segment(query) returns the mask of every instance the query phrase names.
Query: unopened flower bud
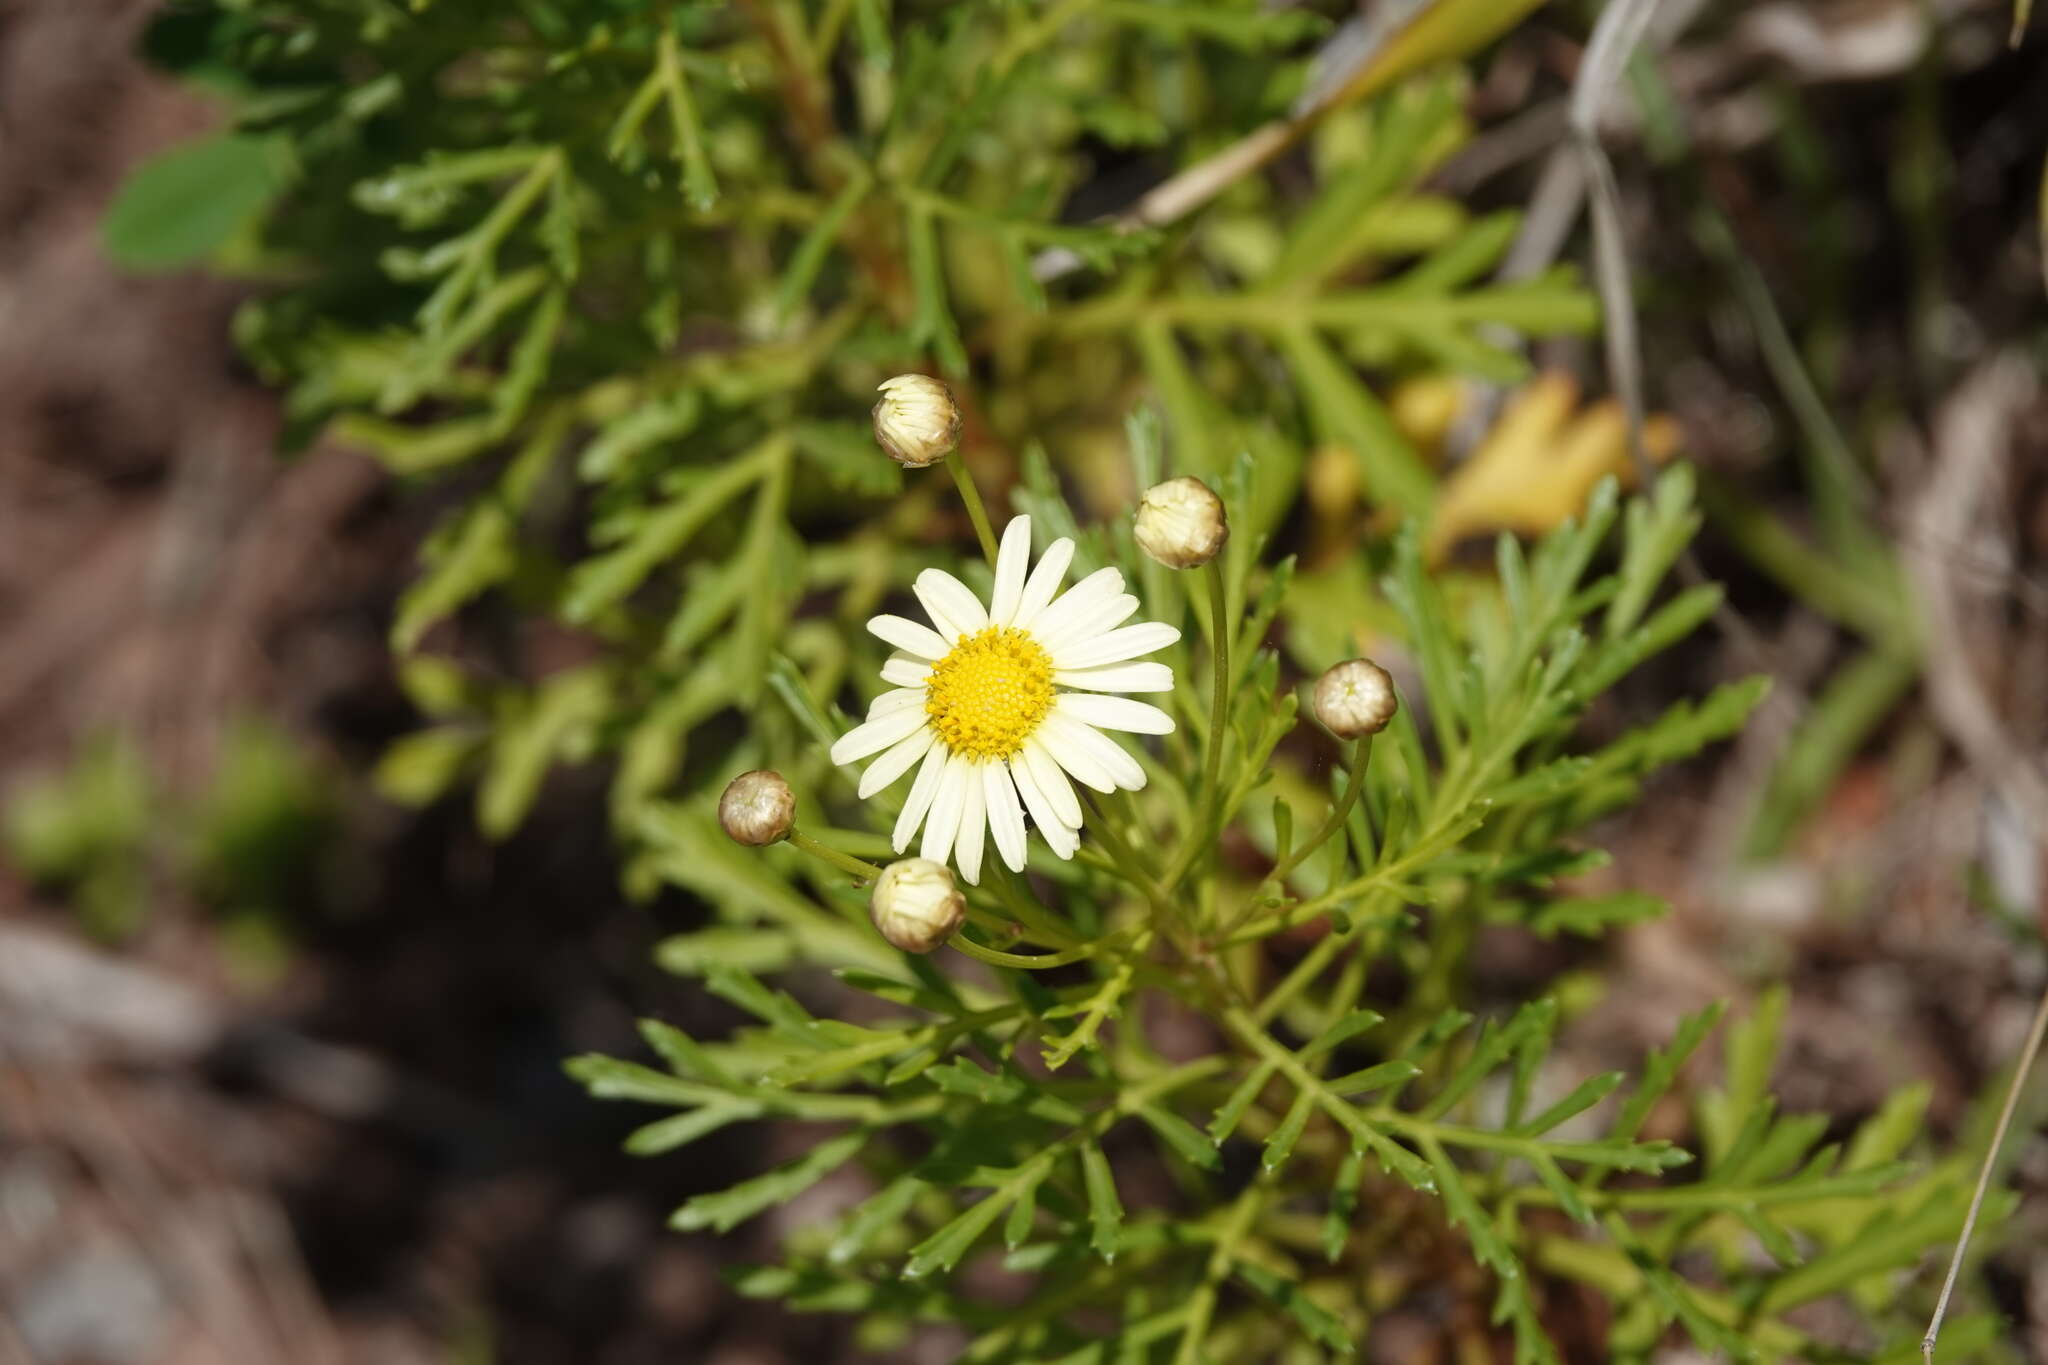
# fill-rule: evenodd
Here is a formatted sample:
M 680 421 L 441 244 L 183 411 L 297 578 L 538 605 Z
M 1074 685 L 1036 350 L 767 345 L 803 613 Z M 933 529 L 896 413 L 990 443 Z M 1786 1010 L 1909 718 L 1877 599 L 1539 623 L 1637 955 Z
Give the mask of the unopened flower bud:
M 924 467 L 944 459 L 957 446 L 962 416 L 947 385 L 935 378 L 915 373 L 894 376 L 878 386 L 883 395 L 872 410 L 874 435 L 888 456 L 907 467 Z
M 1229 530 L 1224 505 L 1214 492 L 1197 478 L 1182 476 L 1156 485 L 1146 492 L 1136 512 L 1135 536 L 1139 545 L 1152 559 L 1174 569 L 1187 569 L 1206 564 L 1221 552 L 1228 540 Z
M 935 950 L 955 934 L 965 919 L 966 905 L 949 869 L 941 863 L 921 858 L 908 858 L 891 863 L 876 881 L 871 894 L 871 919 L 884 939 L 900 950 L 923 954 Z
M 719 818 L 724 831 L 739 844 L 754 846 L 768 845 L 784 839 L 792 828 L 796 803 L 792 791 L 779 773 L 767 769 L 742 773 L 729 783 L 719 802 Z
M 1313 693 L 1313 708 L 1318 720 L 1337 737 L 1348 740 L 1378 733 L 1391 721 L 1399 706 L 1391 676 L 1381 667 L 1367 659 L 1352 659 L 1330 667 L 1319 679 Z

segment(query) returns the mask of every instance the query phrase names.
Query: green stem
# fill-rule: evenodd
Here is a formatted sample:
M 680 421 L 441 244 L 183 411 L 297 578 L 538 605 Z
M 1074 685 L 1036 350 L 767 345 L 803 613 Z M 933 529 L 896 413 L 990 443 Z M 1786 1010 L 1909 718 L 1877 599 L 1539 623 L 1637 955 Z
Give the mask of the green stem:
M 1435 821 L 1401 857 L 1373 868 L 1354 879 L 1294 905 L 1277 914 L 1232 931 L 1221 946 L 1232 946 L 1265 938 L 1322 915 L 1331 907 L 1360 897 L 1368 891 L 1398 890 L 1398 879 L 1412 869 L 1439 855 L 1452 842 L 1457 823 L 1457 813 L 1466 803 L 1461 800 L 1450 804 L 1453 816 Z M 1440 806 L 1449 798 L 1439 798 Z
M 1206 1267 L 1203 1280 L 1191 1303 L 1186 1324 L 1174 1360 L 1174 1365 L 1192 1365 L 1203 1358 L 1204 1339 L 1215 1308 L 1220 1287 L 1230 1274 L 1239 1248 L 1248 1235 L 1268 1193 L 1269 1177 L 1262 1177 L 1245 1188 L 1227 1214 Z
M 1208 828 L 1215 820 L 1222 750 L 1226 739 L 1229 681 L 1229 632 L 1227 624 L 1227 594 L 1220 560 L 1212 559 L 1204 570 L 1209 585 L 1212 655 L 1212 699 L 1203 789 L 1201 841 L 1207 843 Z
M 1184 961 L 1195 964 L 1196 978 L 1219 1009 L 1235 991 L 1231 982 L 1215 979 L 1213 962 L 1204 964 L 1205 956 L 1184 938 L 1170 892 L 1161 890 L 1143 871 L 1140 859 L 1110 821 L 1103 806 L 1088 795 L 1088 805 L 1097 837 L 1109 851 L 1114 873 L 1128 882 L 1144 896 L 1151 910 L 1153 927 L 1167 939 Z M 1140 935 L 1132 943 L 1125 965 L 1135 969 L 1150 938 L 1150 933 Z
M 1376 1146 L 1385 1143 L 1389 1133 L 1421 1143 L 1439 1143 L 1512 1155 L 1533 1161 L 1540 1158 L 1637 1171 L 1660 1171 L 1675 1163 L 1667 1143 L 1625 1147 L 1593 1141 L 1553 1141 L 1514 1132 L 1499 1132 L 1429 1119 L 1381 1105 L 1363 1109 L 1346 1101 L 1292 1051 L 1279 1043 L 1244 1009 L 1231 1008 L 1223 1014 L 1223 1024 L 1257 1055 L 1289 1078 L 1298 1089 L 1313 1092 L 1320 1107 L 1358 1141 Z
M 1433 940 L 1429 943 L 1427 964 L 1398 1017 L 1393 1035 L 1404 1039 L 1418 1035 L 1446 1008 L 1467 968 L 1476 933 L 1477 907 L 1454 902 L 1435 906 L 1429 922 Z
M 1320 847 L 1343 828 L 1360 794 L 1369 761 L 1371 736 L 1366 734 L 1355 741 L 1351 755 L 1349 775 L 1338 802 L 1322 826 L 1311 839 L 1292 852 L 1270 875 L 1270 880 L 1284 885 L 1285 879 Z
M 980 926 L 994 938 L 1013 945 L 1024 938 L 1024 927 L 1014 919 L 978 906 L 970 899 L 966 905 L 966 922 Z
M 1111 821 L 1105 803 L 1098 801 L 1092 792 L 1082 792 L 1092 819 L 1090 825 L 1100 843 L 1107 849 L 1114 872 L 1128 882 L 1143 895 L 1156 913 L 1164 919 L 1170 916 L 1171 903 L 1146 873 L 1143 863 Z
M 987 947 L 959 934 L 950 939 L 948 945 L 967 956 L 992 965 L 1029 970 L 1047 969 L 1066 965 L 1094 955 L 1096 949 L 1094 944 L 1083 944 L 1056 953 L 1039 955 L 1026 955 L 1009 953 Z
M 1165 895 L 1171 895 L 1203 851 L 1213 843 L 1213 828 L 1219 816 L 1221 758 L 1228 729 L 1229 661 L 1229 633 L 1226 626 L 1227 600 L 1222 568 L 1218 560 L 1211 560 L 1203 571 L 1208 583 L 1212 672 L 1211 705 L 1202 778 L 1195 807 L 1195 822 L 1160 882 Z
M 998 860 L 996 864 L 994 886 L 998 899 L 1024 928 L 1027 935 L 1056 948 L 1068 948 L 1081 944 L 1084 940 L 1074 929 L 1056 920 L 1032 898 L 1029 886 L 1021 874 L 1013 871 Z
M 1097 4 L 1101 0 L 1066 0 L 1063 4 L 1053 7 L 1036 20 L 1016 30 L 995 55 L 988 69 L 994 78 L 1002 78 L 1022 58 L 1057 35 L 1066 25 Z
M 831 847 L 792 828 L 787 837 L 788 842 L 794 847 L 862 880 L 870 881 L 880 876 L 883 868 Z
M 998 552 L 997 543 L 982 500 L 960 452 L 956 449 L 946 456 L 945 463 L 959 491 L 988 563 L 993 568 L 996 564 Z
M 1321 827 L 1308 841 L 1280 862 L 1261 886 L 1260 890 L 1230 922 L 1220 928 L 1227 946 L 1248 940 L 1239 932 L 1269 894 L 1267 888 L 1276 888 L 1277 896 L 1286 896 L 1286 879 L 1316 850 L 1343 829 L 1360 794 L 1369 762 L 1371 738 L 1368 734 L 1357 740 L 1352 751 L 1349 775 L 1338 801 Z M 1304 913 L 1304 905 L 1299 904 L 1281 915 L 1282 922 Z M 1329 898 L 1323 897 L 1306 904 L 1315 906 L 1317 914 Z
M 1257 1006 L 1252 1015 L 1253 1020 L 1262 1027 L 1270 1023 L 1304 988 L 1318 977 L 1347 942 L 1344 937 L 1333 932 L 1323 936 L 1295 967 Z

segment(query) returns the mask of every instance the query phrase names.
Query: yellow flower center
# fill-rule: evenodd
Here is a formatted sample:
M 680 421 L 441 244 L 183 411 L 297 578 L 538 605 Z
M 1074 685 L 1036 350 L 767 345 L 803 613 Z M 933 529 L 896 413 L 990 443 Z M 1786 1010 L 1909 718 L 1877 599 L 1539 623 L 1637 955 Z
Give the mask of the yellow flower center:
M 1050 656 L 1028 633 L 1013 628 L 989 626 L 977 633 L 963 636 L 949 653 L 935 664 L 927 681 L 926 710 L 937 733 L 950 752 L 986 759 L 1006 759 L 1017 753 L 1048 712 L 1055 698 Z

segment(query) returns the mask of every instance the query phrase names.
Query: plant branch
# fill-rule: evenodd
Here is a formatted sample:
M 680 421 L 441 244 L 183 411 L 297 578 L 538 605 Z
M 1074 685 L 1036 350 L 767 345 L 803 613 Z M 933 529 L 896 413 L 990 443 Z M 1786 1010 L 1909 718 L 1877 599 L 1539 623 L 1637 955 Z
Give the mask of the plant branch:
M 871 881 L 880 876 L 883 871 L 881 867 L 838 850 L 792 828 L 786 838 L 789 843 L 800 850 L 864 881 Z
M 998 556 L 998 548 L 985 507 L 972 477 L 959 450 L 955 449 L 945 457 L 945 464 L 958 490 L 977 535 L 981 548 L 991 569 L 995 567 Z
M 1942 1288 L 1921 1345 L 1924 1365 L 1932 1365 L 1933 1354 L 1957 1279 L 1970 1242 L 2001 1149 L 2029 1073 L 2048 1032 L 2048 991 L 2044 991 L 2011 1078 L 1997 1124 L 1981 1165 L 1965 1220 L 1947 1268 Z

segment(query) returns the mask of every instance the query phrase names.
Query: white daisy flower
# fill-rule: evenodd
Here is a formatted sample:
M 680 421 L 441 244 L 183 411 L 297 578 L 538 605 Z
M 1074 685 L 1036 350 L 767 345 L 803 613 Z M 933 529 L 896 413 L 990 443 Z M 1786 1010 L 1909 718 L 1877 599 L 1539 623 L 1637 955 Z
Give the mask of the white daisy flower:
M 955 864 L 968 884 L 978 884 L 986 832 L 1013 871 L 1025 867 L 1026 810 L 1056 855 L 1069 859 L 1078 846 L 1083 811 L 1068 778 L 1101 792 L 1141 789 L 1147 780 L 1141 766 L 1102 730 L 1165 735 L 1176 727 L 1161 708 L 1117 694 L 1168 692 L 1175 682 L 1167 664 L 1135 661 L 1178 640 L 1179 629 L 1159 622 L 1121 625 L 1139 606 L 1116 568 L 1103 568 L 1054 598 L 1074 553 L 1071 539 L 1057 539 L 1031 568 L 1029 518 L 1018 515 L 1007 525 L 998 554 L 992 603 L 986 605 L 959 579 L 935 568 L 923 571 L 912 586 L 932 626 L 887 614 L 869 620 L 868 630 L 897 649 L 880 672 L 895 688 L 876 697 L 865 720 L 833 745 L 831 759 L 841 765 L 879 754 L 861 776 L 858 795 L 869 798 L 917 766 L 918 771 L 892 838 L 899 855 L 923 826 L 922 858 Z

